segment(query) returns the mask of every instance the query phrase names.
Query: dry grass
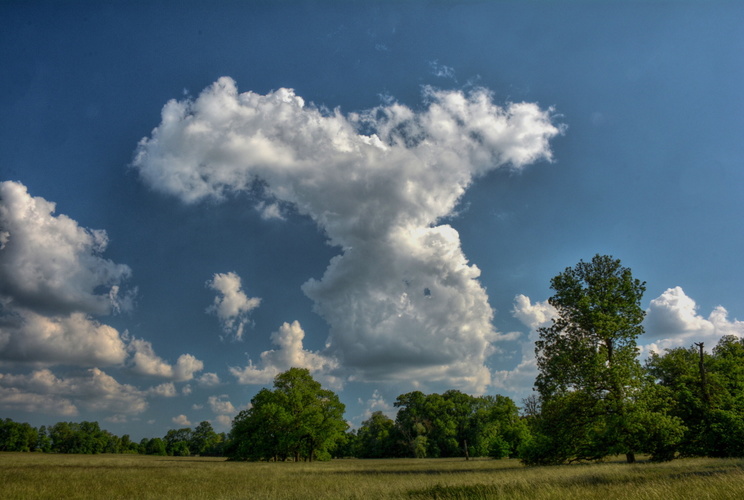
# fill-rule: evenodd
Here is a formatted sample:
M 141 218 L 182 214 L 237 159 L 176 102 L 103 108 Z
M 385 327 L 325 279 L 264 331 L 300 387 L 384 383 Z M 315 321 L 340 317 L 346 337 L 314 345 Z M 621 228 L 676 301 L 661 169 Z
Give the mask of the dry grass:
M 744 498 L 744 459 L 689 459 L 660 464 L 644 463 L 628 465 L 618 461 L 589 465 L 525 468 L 516 460 L 465 460 L 460 459 L 388 460 L 345 460 L 311 463 L 237 463 L 211 458 L 184 458 L 124 455 L 59 455 L 0 453 L 0 497 L 7 499 L 73 498 L 77 499 L 126 498 L 149 499 L 173 498 L 184 499 L 430 499 L 478 499 L 503 498 L 532 500 L 577 498 L 586 499 L 668 499 L 672 498 L 725 499 Z

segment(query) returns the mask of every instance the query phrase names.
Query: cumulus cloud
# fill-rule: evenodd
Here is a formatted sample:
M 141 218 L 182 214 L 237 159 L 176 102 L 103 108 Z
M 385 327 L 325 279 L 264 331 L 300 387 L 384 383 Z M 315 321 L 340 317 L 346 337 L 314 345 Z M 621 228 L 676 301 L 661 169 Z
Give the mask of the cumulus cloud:
M 731 335 L 744 338 L 744 321 L 729 320 L 727 311 L 723 306 L 718 306 L 711 312 L 707 318 L 699 314 L 696 302 L 686 294 L 682 288 L 678 286 L 668 289 L 661 295 L 650 302 L 644 325 L 646 333 L 640 340 L 652 341 L 642 347 L 644 355 L 651 351 L 663 353 L 664 349 L 679 347 L 688 347 L 697 342 L 704 342 L 711 349 L 723 335 Z
M 99 321 L 96 317 L 131 309 L 135 291 L 123 289 L 123 284 L 132 274 L 128 266 L 114 263 L 102 256 L 108 245 L 106 231 L 86 229 L 64 214 L 55 215 L 55 204 L 40 197 L 32 197 L 23 184 L 7 181 L 0 183 L 0 359 L 18 363 L 28 363 L 38 367 L 59 365 L 89 367 L 87 371 L 64 377 L 57 376 L 48 368 L 36 370 L 29 374 L 0 374 L 0 408 L 63 415 L 78 415 L 80 410 L 114 413 L 110 418 L 121 419 L 143 412 L 147 406 L 146 397 L 174 397 L 176 388 L 169 382 L 144 391 L 118 382 L 99 367 L 131 365 L 135 372 L 177 380 L 187 380 L 204 367 L 200 360 L 185 354 L 171 367 L 155 354 L 149 342 L 132 338 Z
M 214 373 L 208 372 L 203 374 L 199 377 L 197 381 L 200 386 L 207 387 L 212 387 L 220 384 L 220 380 L 218 375 Z
M 75 221 L 63 214 L 55 215 L 55 204 L 40 197 L 32 197 L 22 183 L 6 181 L 0 184 L 0 359 L 36 363 L 102 366 L 121 364 L 126 356 L 126 345 L 117 330 L 94 319 L 93 315 L 107 314 L 131 307 L 133 292 L 122 291 L 121 285 L 131 274 L 130 268 L 101 257 L 109 242 L 105 231 L 82 228 Z
M 249 298 L 242 289 L 241 278 L 234 272 L 214 274 L 213 278 L 206 283 L 208 287 L 218 292 L 218 296 L 214 298 L 214 303 L 208 308 L 206 312 L 216 314 L 222 325 L 225 333 L 232 335 L 238 340 L 242 340 L 244 329 L 249 313 L 260 305 L 261 298 Z
M 154 387 L 149 390 L 148 393 L 149 394 L 161 397 L 175 397 L 177 394 L 176 388 L 172 382 L 167 382 Z
M 40 197 L 31 197 L 25 186 L 19 182 L 5 181 L 0 184 L 0 231 L 2 238 L 0 249 L 0 294 L 6 307 L 27 309 L 42 314 L 68 314 L 72 312 L 95 314 L 108 314 L 116 307 L 121 307 L 121 293 L 119 285 L 132 274 L 128 266 L 115 263 L 101 256 L 108 245 L 108 237 L 105 231 L 82 228 L 73 220 L 63 214 L 55 216 L 55 204 Z
M 338 381 L 333 378 L 331 372 L 338 367 L 337 361 L 331 357 L 304 349 L 303 344 L 305 333 L 298 320 L 290 324 L 285 322 L 279 329 L 271 334 L 272 343 L 278 347 L 274 350 L 264 351 L 260 356 L 260 360 L 256 366 L 250 359 L 248 366 L 242 368 L 230 367 L 230 371 L 238 380 L 242 384 L 269 384 L 276 375 L 293 367 L 306 368 L 312 373 L 318 374 L 332 385 L 338 385 Z
M 25 392 L 17 388 L 11 387 L 0 387 L 0 407 L 7 411 L 16 411 L 18 410 L 30 413 L 38 413 L 67 416 L 75 416 L 79 413 L 78 409 L 69 399 L 60 397 L 55 395 L 47 395 Z
M 481 271 L 464 256 L 457 231 L 439 221 L 452 214 L 462 195 L 475 178 L 501 166 L 517 170 L 534 161 L 552 159 L 548 141 L 562 131 L 552 123 L 551 111 L 527 102 L 496 105 L 487 89 L 459 92 L 424 89 L 425 108 L 417 111 L 392 101 L 370 110 L 346 115 L 309 105 L 291 89 L 280 89 L 265 95 L 238 92 L 235 82 L 225 76 L 203 91 L 196 100 L 169 101 L 163 109 L 161 124 L 139 143 L 133 164 L 147 185 L 191 203 L 207 198 L 219 200 L 234 192 L 263 193 L 259 202 L 289 204 L 315 221 L 342 253 L 332 260 L 321 280 L 310 279 L 302 288 L 330 326 L 330 350 L 353 375 L 368 380 L 406 379 L 412 382 L 438 382 L 480 392 L 491 382 L 485 361 L 494 351 L 491 343 L 499 339 L 491 323 L 493 312 L 478 278 Z
M 177 416 L 172 418 L 172 422 L 180 426 L 189 426 L 192 424 L 189 420 L 186 415 L 181 414 Z
M 147 407 L 146 397 L 149 391 L 142 391 L 130 385 L 120 383 L 100 369 L 92 368 L 81 374 L 62 378 L 58 377 L 48 369 L 36 370 L 29 374 L 0 374 L 0 407 L 9 409 L 13 408 L 31 412 L 46 412 L 64 415 L 76 415 L 79 407 L 89 411 L 99 411 L 130 415 L 142 413 Z M 161 389 L 155 389 L 151 394 L 160 395 Z
M 118 331 L 110 326 L 103 324 L 80 312 L 56 316 L 45 316 L 29 310 L 10 307 L 10 314 L 0 318 L 0 358 L 8 360 L 27 362 L 38 362 L 54 364 L 70 364 L 84 366 L 104 366 L 121 364 L 127 356 L 127 348 Z
M 218 396 L 211 396 L 208 398 L 208 402 L 212 411 L 216 414 L 232 415 L 238 412 L 237 410 L 230 401 L 226 399 L 229 396 L 225 395 L 220 395 Z
M 186 354 L 179 356 L 175 365 L 170 365 L 157 355 L 155 353 L 150 342 L 140 339 L 132 339 L 129 344 L 129 349 L 132 354 L 130 361 L 133 372 L 144 375 L 160 377 L 174 380 L 175 381 L 187 381 L 193 379 L 195 373 L 201 371 L 204 367 L 203 362 L 199 360 L 192 355 Z

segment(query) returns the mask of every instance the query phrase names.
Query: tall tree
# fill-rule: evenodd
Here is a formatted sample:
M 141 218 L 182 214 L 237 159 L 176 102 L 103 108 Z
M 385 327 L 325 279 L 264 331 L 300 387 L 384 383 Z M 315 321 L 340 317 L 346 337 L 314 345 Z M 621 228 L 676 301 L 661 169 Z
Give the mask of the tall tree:
M 343 435 L 347 425 L 343 418 L 345 407 L 336 394 L 321 387 L 320 383 L 314 380 L 307 369 L 293 368 L 275 377 L 273 391 L 264 388 L 251 401 L 251 408 L 243 411 L 234 419 L 230 437 L 231 442 L 228 451 L 230 458 L 244 460 L 260 460 L 283 459 L 290 456 L 297 461 L 303 458 L 311 461 L 317 458 L 330 458 L 330 450 Z
M 558 312 L 551 326 L 539 329 L 540 338 L 536 343 L 536 354 L 539 373 L 535 384 L 541 398 L 542 412 L 537 422 L 540 435 L 533 445 L 528 461 L 547 463 L 601 458 L 610 454 L 625 453 L 629 463 L 635 460 L 635 452 L 651 447 L 643 438 L 647 427 L 653 425 L 676 425 L 663 416 L 663 408 L 654 407 L 657 401 L 646 396 L 654 392 L 645 385 L 642 369 L 638 360 L 637 337 L 643 333 L 642 321 L 645 315 L 640 303 L 646 284 L 633 277 L 631 270 L 621 265 L 620 260 L 607 256 L 596 255 L 590 262 L 580 261 L 574 268 L 568 268 L 550 281 L 555 294 L 548 301 Z

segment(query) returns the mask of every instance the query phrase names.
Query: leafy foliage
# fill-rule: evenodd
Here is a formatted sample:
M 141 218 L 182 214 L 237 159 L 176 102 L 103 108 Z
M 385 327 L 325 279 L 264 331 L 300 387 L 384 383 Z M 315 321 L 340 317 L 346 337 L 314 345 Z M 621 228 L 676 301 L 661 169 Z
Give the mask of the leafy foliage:
M 667 415 L 662 399 L 651 397 L 658 392 L 645 377 L 637 356 L 636 338 L 643 333 L 642 321 L 645 315 L 640 303 L 646 284 L 632 277 L 631 270 L 612 257 L 596 255 L 589 263 L 582 261 L 550 280 L 555 293 L 548 301 L 559 313 L 551 326 L 539 329 L 540 338 L 536 343 L 536 353 L 539 372 L 535 385 L 540 395 L 542 411 L 532 422 L 536 438 L 522 450 L 524 462 L 531 464 L 558 463 L 585 460 L 596 460 L 612 454 L 625 453 L 629 462 L 634 461 L 635 451 L 657 450 L 657 459 L 669 457 L 668 449 L 674 445 L 682 434 L 681 421 Z
M 316 458 L 330 458 L 329 452 L 342 437 L 347 425 L 343 418 L 345 407 L 332 391 L 324 389 L 312 377 L 307 369 L 293 368 L 275 377 L 273 390 L 263 389 L 251 401 L 250 409 L 242 411 L 234 420 L 230 436 L 231 443 L 227 453 L 232 459 L 247 460 L 284 460 L 290 457 L 297 461 L 304 459 L 311 461 Z
M 684 422 L 686 430 L 677 449 L 683 456 L 744 457 L 744 342 L 735 336 L 723 336 L 710 354 L 705 352 L 702 345 L 667 350 L 664 355 L 653 353 L 647 362 L 647 369 L 661 387 L 665 388 L 676 402 L 670 413 Z

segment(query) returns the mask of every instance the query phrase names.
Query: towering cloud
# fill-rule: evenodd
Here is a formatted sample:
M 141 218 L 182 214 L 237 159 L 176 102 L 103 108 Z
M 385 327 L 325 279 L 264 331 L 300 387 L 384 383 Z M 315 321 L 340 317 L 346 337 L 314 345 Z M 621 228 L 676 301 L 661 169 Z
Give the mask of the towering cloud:
M 139 144 L 133 164 L 145 182 L 190 204 L 206 198 L 221 199 L 234 192 L 263 193 L 254 203 L 265 213 L 268 205 L 291 204 L 318 224 L 342 253 L 332 260 L 321 280 L 310 279 L 302 288 L 331 327 L 330 351 L 352 372 L 368 381 L 404 377 L 415 380 L 438 381 L 473 390 L 483 390 L 491 378 L 484 363 L 498 337 L 491 324 L 493 312 L 478 279 L 480 271 L 463 256 L 457 231 L 439 221 L 453 212 L 459 200 L 474 178 L 498 167 L 518 169 L 531 162 L 550 159 L 549 140 L 561 131 L 551 123 L 550 112 L 530 103 L 513 103 L 503 107 L 495 105 L 488 91 L 479 88 L 469 93 L 424 89 L 426 107 L 419 112 L 397 103 L 389 103 L 367 111 L 345 115 L 308 105 L 290 89 L 280 89 L 265 95 L 238 92 L 234 81 L 226 77 L 218 80 L 195 100 L 171 101 L 163 108 L 161 124 Z

